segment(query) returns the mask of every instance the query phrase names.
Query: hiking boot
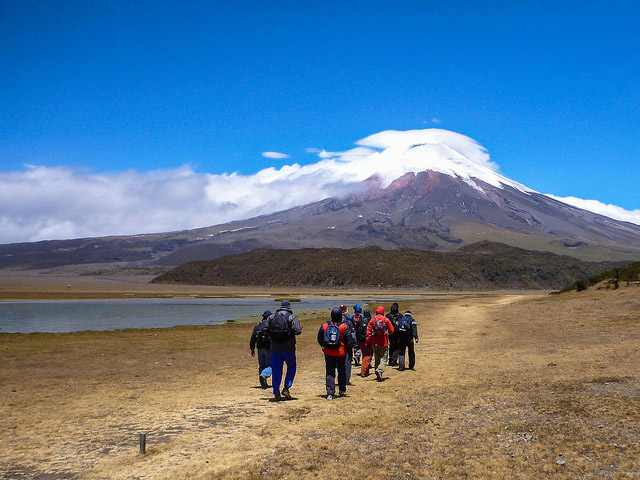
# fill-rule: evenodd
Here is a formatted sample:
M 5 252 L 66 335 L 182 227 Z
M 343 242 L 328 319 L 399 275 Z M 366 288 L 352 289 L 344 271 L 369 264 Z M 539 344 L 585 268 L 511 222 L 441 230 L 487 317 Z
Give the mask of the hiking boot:
M 279 394 L 278 396 L 274 396 L 273 398 L 268 401 L 272 402 L 279 402 L 283 399 L 282 398 Z
M 332 400 L 334 397 L 332 395 L 328 394 L 326 397 L 327 400 Z
M 338 396 L 341 397 L 345 396 L 346 392 L 347 391 L 339 391 Z
M 382 380 L 382 374 L 378 371 L 375 372 L 375 373 L 377 380 L 377 381 L 381 382 Z
M 287 386 L 282 390 L 281 394 L 283 398 L 288 400 L 292 399 L 291 395 Z
M 266 379 L 264 376 L 260 375 L 259 376 L 259 381 L 262 388 L 268 388 L 268 384 Z

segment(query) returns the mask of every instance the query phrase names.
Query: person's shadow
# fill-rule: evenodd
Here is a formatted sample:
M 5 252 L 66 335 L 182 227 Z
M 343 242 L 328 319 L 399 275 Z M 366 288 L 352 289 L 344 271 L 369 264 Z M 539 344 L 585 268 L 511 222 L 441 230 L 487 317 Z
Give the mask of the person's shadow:
M 276 403 L 287 402 L 296 401 L 299 399 L 296 397 L 292 397 L 288 399 L 283 397 L 282 397 L 278 400 L 275 399 L 275 397 L 268 397 L 262 399 L 271 403 Z

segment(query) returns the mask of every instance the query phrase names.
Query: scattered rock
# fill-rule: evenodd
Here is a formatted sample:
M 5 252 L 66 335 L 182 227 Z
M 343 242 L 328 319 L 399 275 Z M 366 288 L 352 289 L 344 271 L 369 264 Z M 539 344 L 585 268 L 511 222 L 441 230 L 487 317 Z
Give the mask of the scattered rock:
M 562 466 L 566 464 L 566 460 L 562 459 L 557 459 L 555 463 Z
M 520 438 L 520 439 L 526 442 L 530 441 L 532 439 L 532 435 L 530 433 L 526 433 L 522 434 L 520 433 L 518 434 Z
M 552 367 L 558 366 L 557 365 L 557 364 L 553 362 L 551 362 L 547 364 L 547 366 Z

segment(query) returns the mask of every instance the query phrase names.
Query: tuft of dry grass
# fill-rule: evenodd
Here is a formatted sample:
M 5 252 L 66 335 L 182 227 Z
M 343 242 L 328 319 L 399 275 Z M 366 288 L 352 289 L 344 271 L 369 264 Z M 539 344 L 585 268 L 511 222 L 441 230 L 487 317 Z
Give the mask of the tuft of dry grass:
M 324 363 L 315 337 L 321 318 L 303 320 L 303 333 L 298 344 L 298 373 L 292 391 L 294 401 L 269 403 L 270 391 L 258 388 L 256 362 L 248 354 L 249 324 L 66 334 L 0 335 L 0 478 L 156 479 L 236 479 L 348 477 L 406 479 L 441 478 L 505 479 L 574 478 L 640 479 L 640 354 L 640 288 L 632 287 L 611 291 L 570 293 L 562 296 L 498 295 L 472 298 L 401 302 L 401 308 L 410 308 L 419 322 L 416 371 L 387 370 L 383 383 L 354 376 L 347 397 L 330 401 L 324 399 Z M 138 433 L 148 431 L 148 454 L 138 455 Z

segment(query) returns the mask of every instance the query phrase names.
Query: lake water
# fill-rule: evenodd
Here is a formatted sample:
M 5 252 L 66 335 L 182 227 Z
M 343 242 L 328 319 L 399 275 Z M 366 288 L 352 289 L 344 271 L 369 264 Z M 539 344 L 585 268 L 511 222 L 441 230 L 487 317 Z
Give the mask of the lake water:
M 259 315 L 266 310 L 274 311 L 280 304 L 272 298 L 244 298 L 236 299 L 214 298 L 206 299 L 184 298 L 171 298 L 167 299 L 136 299 L 114 300 L 8 302 L 0 302 L 0 333 L 67 332 L 90 330 L 112 330 L 130 328 L 159 328 L 186 325 L 221 324 L 238 318 Z M 292 311 L 315 310 L 327 309 L 327 315 L 331 308 L 342 303 L 351 305 L 353 300 L 348 301 L 337 299 L 301 299 L 301 301 L 292 303 Z

